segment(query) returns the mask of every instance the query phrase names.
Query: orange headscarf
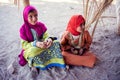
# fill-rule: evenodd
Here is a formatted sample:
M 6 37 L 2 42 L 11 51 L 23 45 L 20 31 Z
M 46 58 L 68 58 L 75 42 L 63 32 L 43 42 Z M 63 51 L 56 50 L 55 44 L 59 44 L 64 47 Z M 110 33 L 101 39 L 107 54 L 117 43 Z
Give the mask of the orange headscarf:
M 78 27 L 83 23 L 85 23 L 85 20 L 82 15 L 73 15 L 69 21 L 68 24 L 66 31 L 72 32 L 70 33 L 76 36 L 79 35 L 81 34 L 77 31 L 77 27 Z

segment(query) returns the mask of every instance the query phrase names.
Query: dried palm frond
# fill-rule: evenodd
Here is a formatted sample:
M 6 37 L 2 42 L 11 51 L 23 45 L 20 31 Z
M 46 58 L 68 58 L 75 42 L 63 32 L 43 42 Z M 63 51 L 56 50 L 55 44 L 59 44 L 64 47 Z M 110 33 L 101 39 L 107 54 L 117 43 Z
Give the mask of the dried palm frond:
M 24 7 L 28 5 L 30 5 L 30 1 L 28 0 L 22 0 Z M 13 0 L 14 4 L 18 6 L 19 9 L 20 6 L 20 0 Z
M 15 5 L 19 5 L 20 4 L 20 0 L 15 0 L 13 1 Z
M 83 0 L 83 2 L 84 6 L 83 4 L 84 12 L 84 16 L 86 20 L 86 25 L 85 23 L 86 29 L 89 29 L 90 25 L 94 23 L 95 23 L 94 28 L 92 32 L 92 37 L 93 37 L 96 27 L 98 23 L 99 19 L 100 18 L 102 14 L 105 10 L 112 2 L 114 0 L 97 0 L 99 1 L 95 0 Z

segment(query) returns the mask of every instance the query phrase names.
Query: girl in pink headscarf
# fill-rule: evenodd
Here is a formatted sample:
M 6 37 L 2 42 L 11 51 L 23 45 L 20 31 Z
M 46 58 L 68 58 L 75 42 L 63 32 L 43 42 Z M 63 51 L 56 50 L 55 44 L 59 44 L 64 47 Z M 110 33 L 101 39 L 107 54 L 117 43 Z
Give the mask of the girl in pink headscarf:
M 86 30 L 85 29 L 85 20 L 82 15 L 73 15 L 70 20 L 69 22 L 66 30 L 63 34 L 60 41 L 62 50 L 62 54 L 64 57 L 66 64 L 71 65 L 83 66 L 92 67 L 94 66 L 96 59 L 95 55 L 91 52 L 90 52 L 89 48 L 91 44 L 92 40 L 90 35 L 88 31 Z
M 28 6 L 24 8 L 23 15 L 24 23 L 21 27 L 20 30 L 20 35 L 22 47 L 22 50 L 19 56 L 20 59 L 19 62 L 20 65 L 23 66 L 28 62 L 29 66 L 33 68 L 38 68 L 42 70 L 45 70 L 49 68 L 54 66 L 64 68 L 65 66 L 63 58 L 61 53 L 60 46 L 59 42 L 54 39 L 56 38 L 52 37 L 48 37 L 47 29 L 45 25 L 41 22 L 38 22 L 38 13 L 36 9 L 32 6 Z

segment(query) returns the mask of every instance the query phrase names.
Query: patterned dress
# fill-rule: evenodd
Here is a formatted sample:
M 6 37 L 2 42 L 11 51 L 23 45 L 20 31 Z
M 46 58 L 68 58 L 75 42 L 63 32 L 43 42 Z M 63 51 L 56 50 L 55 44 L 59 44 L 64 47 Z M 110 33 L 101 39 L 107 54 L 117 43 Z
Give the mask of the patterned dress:
M 52 46 L 47 49 L 43 49 L 36 47 L 32 45 L 33 43 L 32 41 L 31 45 L 33 46 L 29 46 L 28 49 L 27 48 L 24 52 L 24 56 L 26 60 L 27 60 L 30 67 L 33 66 L 37 68 L 40 68 L 41 70 L 45 70 L 51 67 L 56 67 L 65 68 L 65 65 L 63 57 L 61 51 L 60 47 L 60 43 L 56 40 L 54 40 Z M 39 39 L 40 41 L 45 40 L 46 37 L 47 39 L 48 33 L 44 33 L 42 40 L 40 39 Z M 38 39 L 34 30 L 32 30 L 33 38 L 34 36 L 34 42 L 37 38 Z M 28 45 L 23 45 L 27 42 L 23 40 L 22 39 L 23 47 L 26 46 Z

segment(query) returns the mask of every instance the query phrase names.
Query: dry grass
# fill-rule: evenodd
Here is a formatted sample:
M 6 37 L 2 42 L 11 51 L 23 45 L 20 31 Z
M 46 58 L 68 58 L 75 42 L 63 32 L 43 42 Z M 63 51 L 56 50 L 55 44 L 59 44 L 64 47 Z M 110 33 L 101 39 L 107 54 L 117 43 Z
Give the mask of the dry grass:
M 30 4 L 30 1 L 28 0 L 13 0 L 14 3 L 17 7 L 18 5 L 18 8 L 22 5 L 24 5 L 24 7 Z M 22 1 L 22 4 L 21 3 Z
M 102 14 L 105 10 L 112 2 L 114 0 L 83 0 L 83 6 L 84 12 L 84 16 L 86 20 L 86 25 L 85 25 L 87 30 L 88 29 L 90 28 L 88 27 L 92 26 L 90 25 L 94 23 L 94 27 L 92 33 L 92 38 L 94 35 L 94 33 L 98 23 L 99 19 L 100 18 Z

